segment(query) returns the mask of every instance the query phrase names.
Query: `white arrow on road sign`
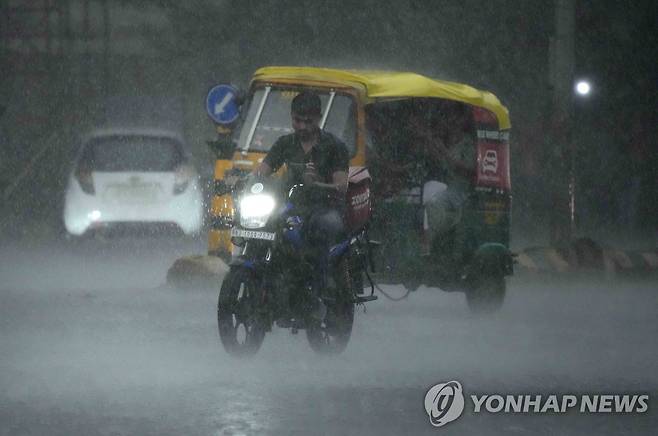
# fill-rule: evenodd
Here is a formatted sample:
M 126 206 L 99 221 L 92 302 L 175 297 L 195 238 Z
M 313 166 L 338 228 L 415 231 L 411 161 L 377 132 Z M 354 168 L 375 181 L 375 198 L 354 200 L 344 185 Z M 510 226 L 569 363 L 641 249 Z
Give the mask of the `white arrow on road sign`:
M 206 98 L 206 110 L 210 118 L 216 123 L 225 125 L 234 122 L 239 116 L 240 111 L 237 102 L 236 102 L 237 90 L 229 85 L 221 84 L 212 88 L 209 92 Z
M 233 98 L 233 94 L 231 93 L 227 93 L 224 97 L 221 102 L 215 104 L 214 111 L 215 115 L 219 115 L 223 113 L 226 106 L 231 100 Z

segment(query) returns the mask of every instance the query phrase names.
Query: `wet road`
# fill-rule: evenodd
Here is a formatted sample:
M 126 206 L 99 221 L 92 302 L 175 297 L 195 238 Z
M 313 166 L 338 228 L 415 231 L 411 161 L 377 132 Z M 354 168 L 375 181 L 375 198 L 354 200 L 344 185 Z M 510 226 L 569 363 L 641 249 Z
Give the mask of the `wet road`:
M 658 287 L 656 282 L 605 279 L 569 281 L 546 277 L 519 277 L 512 279 L 505 307 L 496 316 L 482 319 L 469 314 L 463 296 L 423 287 L 400 303 L 378 300 L 357 313 L 352 341 L 344 354 L 329 359 L 313 355 L 303 334 L 295 336 L 280 328 L 268 336 L 257 358 L 247 361 L 232 359 L 221 348 L 215 328 L 216 290 L 177 290 L 164 287 L 165 272 L 177 256 L 204 251 L 202 242 L 141 241 L 74 247 L 34 244 L 5 244 L 0 253 L 0 435 L 92 435 L 392 434 L 653 434 L 658 422 L 654 404 L 658 394 Z M 549 414 L 474 413 L 468 406 L 461 418 L 439 429 L 431 426 L 422 403 L 429 386 L 451 380 L 460 380 L 466 394 L 591 394 L 642 393 L 650 395 L 648 412 L 640 414 Z M 402 290 L 387 286 L 391 294 Z

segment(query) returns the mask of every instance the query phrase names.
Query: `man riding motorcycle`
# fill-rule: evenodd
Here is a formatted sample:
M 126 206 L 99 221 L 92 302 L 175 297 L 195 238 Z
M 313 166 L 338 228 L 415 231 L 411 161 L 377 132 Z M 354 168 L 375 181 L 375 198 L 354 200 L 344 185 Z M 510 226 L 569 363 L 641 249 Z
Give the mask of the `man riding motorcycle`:
M 305 238 L 312 249 L 308 254 L 311 263 L 315 268 L 315 294 L 324 287 L 328 268 L 328 254 L 330 246 L 337 242 L 339 235 L 345 230 L 343 222 L 345 199 L 348 183 L 349 155 L 346 145 L 331 134 L 320 130 L 319 125 L 321 117 L 321 101 L 318 95 L 307 90 L 298 94 L 291 102 L 291 116 L 294 133 L 281 136 L 273 145 L 266 157 L 253 173 L 256 177 L 267 177 L 284 164 L 287 165 L 286 185 L 288 189 L 297 184 L 303 184 L 323 193 L 315 196 L 314 200 L 307 205 L 304 233 Z M 322 308 L 318 307 L 318 312 L 322 312 Z M 323 303 L 318 298 L 319 306 Z

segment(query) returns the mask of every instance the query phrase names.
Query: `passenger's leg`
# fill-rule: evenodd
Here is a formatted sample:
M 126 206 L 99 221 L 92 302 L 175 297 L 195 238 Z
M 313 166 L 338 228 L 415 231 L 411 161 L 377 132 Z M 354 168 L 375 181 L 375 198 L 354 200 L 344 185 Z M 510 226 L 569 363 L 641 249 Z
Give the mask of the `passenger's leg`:
M 466 194 L 460 191 L 449 188 L 433 192 L 427 198 L 425 204 L 428 225 L 431 239 L 435 237 L 446 233 L 453 229 L 461 219 L 461 210 L 465 200 Z
M 446 185 L 440 182 L 432 180 L 425 183 L 423 187 L 422 202 L 422 225 L 420 239 L 420 256 L 429 256 L 431 251 L 431 242 L 432 236 L 428 214 L 427 205 L 431 203 L 438 196 L 446 190 Z

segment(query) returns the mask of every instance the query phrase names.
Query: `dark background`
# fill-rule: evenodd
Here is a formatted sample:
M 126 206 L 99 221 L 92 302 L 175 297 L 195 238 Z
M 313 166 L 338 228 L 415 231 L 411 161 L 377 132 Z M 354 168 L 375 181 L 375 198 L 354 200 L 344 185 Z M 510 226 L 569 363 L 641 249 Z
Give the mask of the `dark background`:
M 494 92 L 509 109 L 513 125 L 511 139 L 514 200 L 514 238 L 517 245 L 546 243 L 552 190 L 559 189 L 557 165 L 564 157 L 556 140 L 550 80 L 550 39 L 555 31 L 555 4 L 551 1 L 393 1 L 327 2 L 297 1 L 211 1 L 3 0 L 0 4 L 0 102 L 7 109 L 0 123 L 2 143 L 0 155 L 0 185 L 3 189 L 3 232 L 10 234 L 31 233 L 58 234 L 62 188 L 78 135 L 104 121 L 107 99 L 119 96 L 167 97 L 175 102 L 176 112 L 200 166 L 209 174 L 211 158 L 203 143 L 215 134 L 202 106 L 206 91 L 214 84 L 228 81 L 245 87 L 253 70 L 264 65 L 300 65 L 407 70 L 465 83 Z M 657 192 L 656 111 L 658 43 L 655 28 L 658 7 L 655 1 L 620 2 L 575 0 L 574 73 L 592 82 L 593 93 L 586 98 L 574 98 L 572 126 L 577 152 L 577 233 L 624 244 L 656 243 Z M 13 182 L 23 173 L 25 177 L 19 184 Z

